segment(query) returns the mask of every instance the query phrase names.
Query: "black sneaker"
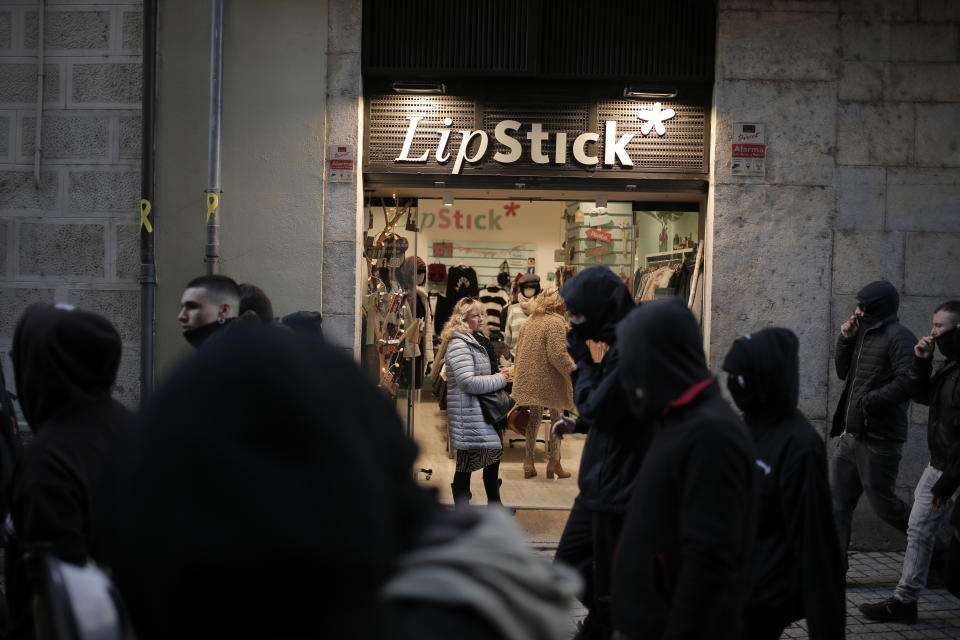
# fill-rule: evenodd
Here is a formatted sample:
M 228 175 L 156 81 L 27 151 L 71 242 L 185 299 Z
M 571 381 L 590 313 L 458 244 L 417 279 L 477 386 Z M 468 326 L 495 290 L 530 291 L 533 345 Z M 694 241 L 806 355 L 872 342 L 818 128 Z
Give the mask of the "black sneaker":
M 862 613 L 867 619 L 880 622 L 894 622 L 912 625 L 917 623 L 917 602 L 906 603 L 892 597 L 882 602 L 874 604 L 862 604 L 858 607 Z

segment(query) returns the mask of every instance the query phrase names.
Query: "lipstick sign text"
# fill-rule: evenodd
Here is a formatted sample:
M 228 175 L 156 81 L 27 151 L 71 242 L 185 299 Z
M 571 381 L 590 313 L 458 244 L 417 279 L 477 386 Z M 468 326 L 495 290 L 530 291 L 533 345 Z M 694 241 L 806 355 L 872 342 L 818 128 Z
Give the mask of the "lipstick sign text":
M 633 163 L 625 148 L 635 134 L 617 135 L 617 121 L 607 120 L 604 127 L 603 159 L 598 154 L 592 155 L 587 151 L 588 143 L 599 143 L 600 133 L 582 132 L 572 142 L 571 149 L 574 160 L 584 166 L 594 166 L 601 163 L 606 166 L 618 164 L 632 168 Z M 533 122 L 525 136 L 530 142 L 530 159 L 537 164 L 567 164 L 567 132 L 550 133 L 543 130 L 543 123 Z M 465 162 L 471 164 L 479 162 L 486 154 L 490 145 L 488 132 L 481 130 L 461 130 L 459 147 L 456 153 L 451 173 L 459 174 Z M 502 120 L 494 128 L 493 135 L 495 142 L 507 148 L 506 152 L 497 151 L 493 156 L 494 161 L 506 164 L 514 163 L 522 157 L 522 145 L 515 135 L 523 124 L 515 120 Z M 637 117 L 645 121 L 641 128 L 641 134 L 645 136 L 654 130 L 658 136 L 664 136 L 666 131 L 663 122 L 675 116 L 674 109 L 662 109 L 661 103 L 656 103 L 652 108 L 639 110 Z M 430 155 L 429 149 L 415 159 L 408 156 L 422 116 L 406 116 L 409 123 L 402 149 L 395 162 L 425 163 Z M 448 147 L 453 130 L 449 129 L 436 129 L 441 136 L 433 155 L 438 163 L 446 163 L 451 157 Z M 542 143 L 552 136 L 554 137 L 554 154 L 552 158 L 543 152 Z M 473 155 L 468 155 L 468 150 L 475 139 L 478 143 Z M 452 119 L 448 117 L 443 119 L 443 124 L 448 127 L 452 125 Z

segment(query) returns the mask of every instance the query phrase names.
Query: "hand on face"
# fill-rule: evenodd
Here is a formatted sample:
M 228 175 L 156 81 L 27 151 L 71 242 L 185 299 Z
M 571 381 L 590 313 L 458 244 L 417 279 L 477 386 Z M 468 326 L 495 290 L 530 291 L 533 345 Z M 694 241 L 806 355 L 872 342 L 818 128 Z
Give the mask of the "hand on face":
M 933 357 L 935 341 L 934 340 L 934 336 L 922 336 L 914 348 L 914 352 L 917 357 L 925 359 L 929 359 Z
M 840 329 L 842 336 L 846 339 L 851 339 L 856 336 L 859 330 L 859 322 L 860 316 L 854 314 L 842 325 Z

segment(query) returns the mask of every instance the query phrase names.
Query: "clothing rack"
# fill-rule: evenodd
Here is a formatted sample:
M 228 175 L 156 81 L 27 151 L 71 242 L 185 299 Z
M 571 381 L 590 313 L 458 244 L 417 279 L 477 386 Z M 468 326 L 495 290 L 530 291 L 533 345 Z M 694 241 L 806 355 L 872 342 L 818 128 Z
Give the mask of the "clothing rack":
M 671 251 L 644 254 L 647 265 L 682 261 L 686 254 L 690 253 L 695 250 L 692 247 L 683 249 Z

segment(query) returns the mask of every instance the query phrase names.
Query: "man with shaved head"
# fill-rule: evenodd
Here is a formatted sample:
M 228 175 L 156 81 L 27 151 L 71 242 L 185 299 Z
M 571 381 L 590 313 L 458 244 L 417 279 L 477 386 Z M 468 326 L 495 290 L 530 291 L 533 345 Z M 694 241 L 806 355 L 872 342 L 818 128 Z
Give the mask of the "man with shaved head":
M 231 278 L 221 275 L 207 275 L 192 279 L 186 286 L 181 299 L 178 318 L 185 338 L 191 345 L 197 348 L 238 316 L 241 294 L 238 284 Z

